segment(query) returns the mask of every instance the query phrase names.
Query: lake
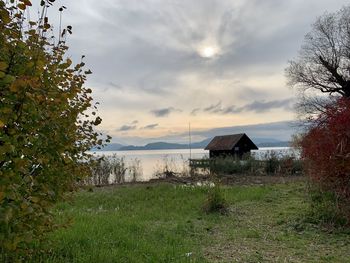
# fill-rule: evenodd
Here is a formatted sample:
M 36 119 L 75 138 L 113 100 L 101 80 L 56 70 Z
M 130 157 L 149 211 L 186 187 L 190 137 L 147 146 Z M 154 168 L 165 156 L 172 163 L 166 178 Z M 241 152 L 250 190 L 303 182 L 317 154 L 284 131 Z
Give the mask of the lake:
M 126 151 L 100 151 L 93 154 L 99 156 L 103 155 L 112 157 L 110 156 L 116 155 L 117 157 L 124 158 L 127 167 L 135 166 L 136 165 L 140 166 L 140 175 L 138 180 L 142 181 L 146 181 L 156 177 L 156 174 L 164 170 L 164 166 L 168 166 L 170 170 L 178 172 L 185 172 L 188 168 L 188 160 L 190 157 L 190 153 L 189 149 L 170 149 L 166 150 L 148 150 Z M 287 155 L 294 155 L 298 157 L 299 155 L 292 147 L 267 147 L 265 148 L 259 148 L 259 150 L 253 150 L 252 153 L 256 158 L 261 159 L 272 153 L 280 157 Z M 191 158 L 195 159 L 199 158 L 208 157 L 209 151 L 202 149 L 191 149 Z M 127 173 L 127 181 L 129 175 Z

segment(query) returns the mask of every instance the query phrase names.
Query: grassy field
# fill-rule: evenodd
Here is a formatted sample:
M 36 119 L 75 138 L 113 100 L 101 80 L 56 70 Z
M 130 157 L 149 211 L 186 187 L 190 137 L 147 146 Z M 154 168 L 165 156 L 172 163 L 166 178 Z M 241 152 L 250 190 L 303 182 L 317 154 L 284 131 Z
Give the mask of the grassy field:
M 257 186 L 223 186 L 223 192 L 230 205 L 229 215 L 204 214 L 201 209 L 209 189 L 205 187 L 190 187 L 166 184 L 154 185 L 141 185 L 99 188 L 92 192 L 82 191 L 77 194 L 74 202 L 57 205 L 55 212 L 59 220 L 74 219 L 71 227 L 57 231 L 50 236 L 51 244 L 47 245 L 50 252 L 35 258 L 34 262 L 182 262 L 350 262 L 350 235 L 344 232 L 326 232 L 310 224 L 304 223 L 303 219 L 308 208 L 304 183 L 292 183 L 281 185 Z

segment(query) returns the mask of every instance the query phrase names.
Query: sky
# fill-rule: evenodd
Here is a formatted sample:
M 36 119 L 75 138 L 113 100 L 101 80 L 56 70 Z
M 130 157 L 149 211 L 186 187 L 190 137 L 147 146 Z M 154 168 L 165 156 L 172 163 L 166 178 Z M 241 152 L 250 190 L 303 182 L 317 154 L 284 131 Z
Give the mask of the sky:
M 99 114 L 103 120 L 99 130 L 112 136 L 114 142 L 139 145 L 155 141 L 182 142 L 186 141 L 190 122 L 194 142 L 216 134 L 214 133 L 233 132 L 238 125 L 243 132 L 245 128 L 255 136 L 277 138 L 281 140 L 288 140 L 294 129 L 286 124 L 296 118 L 293 107 L 296 100 L 296 92 L 287 86 L 287 82 L 284 72 L 289 60 L 296 58 L 304 37 L 317 17 L 328 11 L 333 13 L 349 2 L 344 0 L 230 0 L 188 0 L 184 1 L 158 0 L 83 0 L 79 1 L 57 0 L 50 12 L 50 19 L 57 24 L 58 8 L 62 5 L 67 7 L 62 16 L 63 25 L 72 25 L 73 31 L 67 42 L 70 48 L 67 54 L 78 63 L 81 55 L 85 55 L 85 62 L 94 73 L 88 77 L 86 85 L 92 89 L 94 99 L 99 102 Z

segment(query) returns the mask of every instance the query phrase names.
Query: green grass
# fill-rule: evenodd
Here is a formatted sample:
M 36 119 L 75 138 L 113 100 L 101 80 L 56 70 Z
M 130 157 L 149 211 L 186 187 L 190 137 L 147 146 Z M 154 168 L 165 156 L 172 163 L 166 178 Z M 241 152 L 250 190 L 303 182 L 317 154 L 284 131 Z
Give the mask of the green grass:
M 263 186 L 246 186 L 224 187 L 223 192 L 230 206 L 228 215 L 206 214 L 201 209 L 204 203 L 208 189 L 201 187 L 187 187 L 163 184 L 155 186 L 138 185 L 132 186 L 100 188 L 92 192 L 82 191 L 76 194 L 75 202 L 59 204 L 55 210 L 59 222 L 72 218 L 74 223 L 68 228 L 59 230 L 50 236 L 50 242 L 45 248 L 50 251 L 35 257 L 33 262 L 236 262 L 347 262 L 350 257 L 350 235 L 344 232 L 325 232 L 310 224 L 303 223 L 302 219 L 308 207 L 303 183 L 285 185 Z

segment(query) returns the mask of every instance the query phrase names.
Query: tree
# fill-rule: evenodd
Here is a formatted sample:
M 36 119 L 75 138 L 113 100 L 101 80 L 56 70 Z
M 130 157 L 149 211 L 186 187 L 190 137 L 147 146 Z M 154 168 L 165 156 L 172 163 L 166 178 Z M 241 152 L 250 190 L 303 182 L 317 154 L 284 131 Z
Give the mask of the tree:
M 91 156 L 86 152 L 94 146 L 103 144 L 100 134 L 93 129 L 101 123 L 101 118 L 96 116 L 96 105 L 92 108 L 91 90 L 83 86 L 87 76 L 91 71 L 85 70 L 83 61 L 72 67 L 71 60 L 64 55 L 68 48 L 65 43 L 66 35 L 71 33 L 72 27 L 68 26 L 61 31 L 58 40 L 50 34 L 52 28 L 46 15 L 47 9 L 55 0 L 41 1 L 42 15 L 38 21 L 28 21 L 25 17 L 25 10 L 32 3 L 28 0 L 0 2 L 0 251 L 1 255 L 27 250 L 28 246 L 33 240 L 38 241 L 49 231 L 55 227 L 50 209 L 56 202 L 62 200 L 68 192 L 75 190 L 77 181 L 92 171 L 87 163 Z M 63 6 L 58 11 L 63 12 Z M 91 116 L 85 112 L 91 111 Z
M 339 97 L 350 97 L 350 5 L 335 13 L 327 13 L 317 19 L 313 25 L 311 31 L 305 37 L 304 43 L 302 46 L 297 59 L 290 61 L 286 73 L 289 85 L 298 89 L 300 93 L 299 101 L 296 106 L 297 111 L 303 123 L 307 123 L 321 112 L 325 112 L 325 108 L 329 104 L 335 103 Z
M 335 13 L 327 13 L 317 19 L 313 25 L 312 31 L 305 36 L 305 40 L 297 59 L 290 62 L 286 72 L 291 86 L 299 89 L 301 97 L 297 106 L 303 124 L 307 123 L 305 132 L 298 140 L 301 148 L 305 171 L 312 183 L 320 188 L 321 199 L 327 196 L 326 192 L 336 197 L 329 202 L 337 209 L 331 211 L 332 217 L 337 213 L 341 214 L 347 218 L 347 223 L 350 223 L 350 208 L 349 204 L 350 198 L 350 137 L 349 133 L 350 127 L 350 5 Z
M 303 92 L 310 90 L 331 95 L 346 97 L 350 98 L 350 5 L 335 13 L 327 13 L 317 19 L 313 26 L 311 31 L 305 37 L 304 43 L 300 51 L 299 56 L 296 60 L 290 62 L 286 72 L 291 86 L 296 86 Z
M 350 99 L 346 98 L 340 98 L 336 103 L 327 106 L 325 112 L 321 113 L 318 118 L 314 120 L 313 125 L 306 135 L 302 139 L 300 143 L 302 147 L 302 155 L 305 165 L 305 170 L 310 179 L 319 186 L 322 192 L 330 192 L 334 194 L 336 198 L 334 205 L 336 207 L 336 211 L 343 215 L 347 218 L 348 223 L 350 223 L 350 208 L 349 204 L 350 200 L 350 114 Z

